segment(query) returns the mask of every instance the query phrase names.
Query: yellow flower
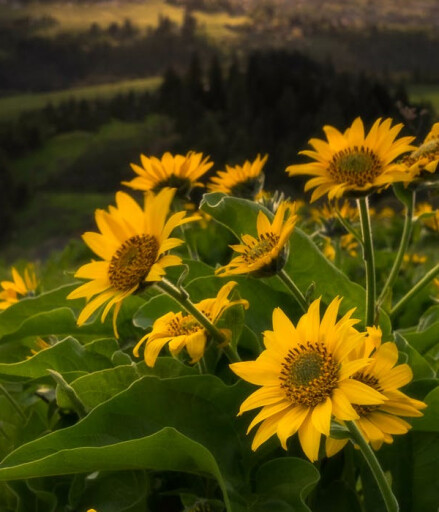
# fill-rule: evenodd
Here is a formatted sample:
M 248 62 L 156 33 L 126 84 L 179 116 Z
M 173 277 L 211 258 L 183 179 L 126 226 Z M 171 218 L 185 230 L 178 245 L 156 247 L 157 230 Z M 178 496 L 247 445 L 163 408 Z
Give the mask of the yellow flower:
M 82 285 L 68 295 L 68 299 L 86 298 L 88 302 L 78 317 L 78 325 L 82 325 L 99 308 L 106 303 L 101 319 L 103 322 L 111 308 L 115 306 L 113 314 L 113 327 L 117 337 L 116 320 L 123 300 L 143 287 L 154 282 L 160 281 L 165 274 L 166 267 L 181 264 L 181 257 L 164 254 L 169 250 L 183 243 L 181 239 L 169 237 L 174 228 L 187 222 L 198 220 L 198 216 L 186 217 L 185 211 L 176 213 L 166 220 L 175 190 L 167 188 L 155 195 L 151 193 L 146 193 L 143 210 L 128 194 L 119 191 L 116 195 L 116 207 L 110 206 L 108 211 L 96 210 L 95 217 L 100 233 L 88 232 L 83 235 L 84 242 L 103 260 L 89 263 L 79 268 L 74 277 L 89 279 L 92 281 Z
M 183 312 L 174 313 L 169 312 L 155 321 L 151 332 L 146 335 L 141 339 L 133 350 L 134 356 L 139 357 L 139 348 L 145 342 L 144 358 L 147 365 L 153 367 L 162 348 L 168 343 L 171 354 L 175 356 L 185 347 L 191 359 L 191 363 L 196 363 L 203 357 L 208 336 L 206 329 L 191 315 Z M 237 283 L 231 281 L 222 287 L 215 298 L 205 299 L 194 306 L 215 325 L 226 310 L 235 305 L 240 304 L 247 308 L 249 303 L 245 300 L 230 301 L 228 296 Z
M 31 351 L 32 355 L 36 355 L 38 353 L 51 347 L 52 346 L 43 339 L 41 337 L 37 337 L 36 341 L 35 342 L 35 349 L 31 349 Z
M 209 192 L 221 192 L 226 194 L 249 199 L 253 199 L 261 192 L 264 182 L 264 175 L 262 170 L 269 156 L 265 155 L 262 159 L 259 154 L 253 162 L 247 161 L 242 165 L 230 166 L 226 165 L 226 171 L 218 171 L 216 176 L 211 178 L 211 182 L 207 185 Z
M 415 253 L 411 254 L 405 253 L 403 257 L 404 264 L 405 263 L 422 264 L 426 262 L 427 260 L 427 256 Z
M 241 244 L 229 246 L 240 255 L 232 259 L 230 263 L 216 270 L 216 273 L 223 276 L 239 274 L 251 274 L 257 277 L 263 277 L 272 275 L 280 271 L 285 264 L 288 253 L 288 241 L 297 220 L 297 216 L 295 212 L 295 207 L 288 202 L 282 202 L 279 206 L 277 210 L 272 223 L 262 211 L 259 212 L 257 219 L 257 225 L 258 239 L 246 233 L 241 236 Z
M 417 207 L 415 215 L 421 222 L 427 228 L 432 231 L 439 232 L 439 209 L 433 210 L 432 204 L 426 203 L 420 203 Z
M 358 415 L 352 404 L 364 406 L 383 403 L 385 398 L 382 394 L 369 386 L 350 377 L 368 364 L 369 358 L 348 359 L 349 354 L 360 344 L 364 342 L 365 335 L 352 327 L 358 320 L 350 318 L 354 310 L 350 311 L 337 322 L 337 316 L 341 299 L 336 297 L 328 307 L 322 319 L 320 319 L 320 299 L 315 300 L 295 327 L 279 307 L 273 311 L 273 331 L 264 332 L 265 349 L 256 361 L 235 363 L 229 366 L 240 378 L 262 387 L 246 399 L 241 406 L 239 414 L 259 407 L 263 408 L 252 421 L 248 431 L 261 422 L 253 441 L 252 448 L 254 450 L 276 433 L 283 448 L 287 449 L 287 439 L 298 431 L 299 440 L 307 457 L 312 461 L 318 458 L 321 434 L 329 436 L 331 418 L 350 420 L 358 419 Z
M 197 181 L 202 176 L 212 167 L 213 162 L 209 162 L 208 156 L 203 159 L 203 154 L 191 151 L 184 155 L 178 154 L 174 156 L 168 152 L 164 153 L 161 159 L 154 157 L 148 157 L 142 154 L 141 159 L 142 167 L 131 163 L 131 167 L 138 176 L 128 182 L 121 183 L 136 190 L 150 191 L 157 192 L 166 187 L 177 188 L 177 196 L 184 197 L 189 193 L 192 188 L 205 186 L 201 182 Z
M 430 179 L 437 174 L 436 172 L 439 161 L 439 123 L 435 123 L 421 146 L 403 159 L 403 163 L 407 166 L 412 178 L 423 178 Z
M 327 193 L 329 199 L 338 198 L 349 192 L 359 195 L 364 195 L 372 192 L 376 189 L 385 187 L 395 182 L 406 182 L 411 180 L 411 176 L 403 165 L 392 163 L 400 155 L 414 148 L 410 144 L 414 137 L 405 137 L 395 140 L 403 125 L 399 124 L 391 127 L 392 119 L 387 119 L 382 122 L 379 118 L 375 123 L 366 137 L 362 120 L 358 117 L 343 134 L 330 125 L 324 127 L 328 142 L 318 139 L 311 139 L 309 143 L 315 151 L 308 150 L 300 152 L 316 161 L 304 164 L 290 166 L 286 169 L 290 176 L 301 175 L 315 176 L 306 183 L 305 190 L 315 188 L 310 201 L 314 201 Z
M 380 328 L 367 328 L 368 336 L 365 344 L 351 355 L 351 357 L 371 357 L 371 364 L 355 373 L 352 378 L 371 387 L 386 397 L 386 401 L 381 404 L 357 405 L 353 406 L 359 416 L 356 423 L 366 440 L 371 443 L 373 449 L 379 449 L 383 443 L 393 443 L 393 435 L 404 434 L 411 428 L 410 424 L 398 416 L 411 417 L 423 416 L 420 410 L 426 407 L 426 403 L 410 398 L 398 389 L 412 380 L 412 371 L 407 364 L 397 365 L 398 357 L 398 350 L 394 342 L 381 343 L 382 334 Z M 345 446 L 349 440 L 345 439 L 339 440 L 328 438 L 326 444 L 327 455 L 332 456 Z
M 38 286 L 38 282 L 36 276 L 34 266 L 33 264 L 29 264 L 25 267 L 23 278 L 14 266 L 12 269 L 12 281 L 2 281 L 0 285 L 2 289 L 0 292 L 0 311 L 6 309 L 15 303 L 19 301 L 20 298 L 34 294 Z
M 354 236 L 350 233 L 340 236 L 340 248 L 346 251 L 350 256 L 355 257 L 358 255 L 357 249 L 358 247 L 358 243 Z M 324 254 L 329 260 L 334 261 L 336 255 L 336 251 L 332 243 L 332 238 L 324 236 L 325 243 L 322 250 Z

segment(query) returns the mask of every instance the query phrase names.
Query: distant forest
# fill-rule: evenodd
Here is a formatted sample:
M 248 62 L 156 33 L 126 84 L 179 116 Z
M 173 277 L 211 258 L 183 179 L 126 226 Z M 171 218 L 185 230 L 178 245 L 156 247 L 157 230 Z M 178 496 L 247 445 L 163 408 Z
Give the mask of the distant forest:
M 85 84 L 102 83 L 128 78 L 155 76 L 162 74 L 168 67 L 173 67 L 182 71 L 187 67 L 192 53 L 197 52 L 203 58 L 212 54 L 214 50 L 205 39 L 197 33 L 197 21 L 190 11 L 186 10 L 181 27 L 165 16 L 159 17 L 157 27 L 141 31 L 131 20 L 127 19 L 121 23 L 114 22 L 105 27 L 93 22 L 87 30 L 80 33 L 62 33 L 52 37 L 44 37 L 38 34 L 38 30 L 56 23 L 52 17 L 32 18 L 26 16 L 4 25 L 0 24 L 0 96 L 21 91 L 30 92 L 49 91 L 63 89 Z
M 408 107 L 408 100 L 403 89 L 393 93 L 383 84 L 360 75 L 336 73 L 332 66 L 319 64 L 300 54 L 281 51 L 254 52 L 244 61 L 234 58 L 225 70 L 217 55 L 206 61 L 195 52 L 184 72 L 168 69 L 161 87 L 155 92 L 121 94 L 109 100 L 79 101 L 73 99 L 57 106 L 48 105 L 44 110 L 23 114 L 17 121 L 0 126 L 0 190 L 2 235 L 6 234 L 8 225 L 13 226 L 13 211 L 35 192 L 35 186 L 14 173 L 14 159 L 41 148 L 55 135 L 77 131 L 95 132 L 112 120 L 151 123 L 141 140 L 124 140 L 124 144 L 111 143 L 92 154 L 67 163 L 56 176 L 38 185 L 43 190 L 103 192 L 116 189 L 129 171 L 129 163 L 138 161 L 140 152 L 158 155 L 167 150 L 184 153 L 193 149 L 209 154 L 215 162 L 214 170 L 222 169 L 225 163 L 236 164 L 268 152 L 267 183 L 269 189 L 279 188 L 294 196 L 300 194 L 302 189 L 296 181 L 293 189 L 284 172 L 286 165 L 300 160 L 297 154 L 311 136 L 323 136 L 322 125 L 331 124 L 343 129 L 359 114 L 368 126 L 378 117 L 391 117 L 406 124 L 406 133 L 424 134 L 431 124 L 431 112 Z

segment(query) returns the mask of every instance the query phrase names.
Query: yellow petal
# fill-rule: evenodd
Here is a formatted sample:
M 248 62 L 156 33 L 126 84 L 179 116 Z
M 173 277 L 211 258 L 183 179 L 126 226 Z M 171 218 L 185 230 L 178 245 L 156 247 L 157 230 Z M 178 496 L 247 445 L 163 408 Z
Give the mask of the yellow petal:
M 314 408 L 311 415 L 312 422 L 315 428 L 321 433 L 325 435 L 329 435 L 330 428 L 330 424 L 332 412 L 332 400 L 328 397 L 327 399 L 316 406 Z
M 284 414 L 283 418 L 279 421 L 277 429 L 277 434 L 282 445 L 283 449 L 287 450 L 287 441 L 289 437 L 296 433 L 302 424 L 307 415 L 309 408 L 307 407 L 297 406 L 292 408 Z
M 342 391 L 337 388 L 333 390 L 332 397 L 332 412 L 335 417 L 340 420 L 350 421 L 358 418 L 359 417 L 346 396 Z
M 358 381 L 354 379 L 348 379 L 343 381 L 339 382 L 339 387 L 341 391 L 345 394 L 350 402 L 355 404 L 364 405 L 368 405 L 379 404 L 383 403 L 386 399 L 386 397 L 377 391 L 363 383 Z
M 313 462 L 318 459 L 319 450 L 321 434 L 314 426 L 311 419 L 311 413 L 309 413 L 307 417 L 302 424 L 298 431 L 300 443 L 305 454 L 309 459 L 312 463 Z

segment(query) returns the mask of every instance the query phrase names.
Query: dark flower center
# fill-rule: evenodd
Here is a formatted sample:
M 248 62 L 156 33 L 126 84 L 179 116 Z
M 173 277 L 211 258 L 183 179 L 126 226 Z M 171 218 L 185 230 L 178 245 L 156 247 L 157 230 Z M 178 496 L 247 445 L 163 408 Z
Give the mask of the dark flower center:
M 352 148 L 348 148 L 335 154 L 329 164 L 328 171 L 331 177 L 338 183 L 347 183 L 350 185 L 363 186 L 369 183 L 373 183 L 374 179 L 381 174 L 382 169 L 382 165 L 377 155 L 368 148 L 355 146 Z
M 143 282 L 157 259 L 159 246 L 158 242 L 153 236 L 143 234 L 141 235 L 136 235 L 126 240 L 116 252 L 112 258 L 109 267 L 109 279 L 113 287 L 121 291 L 126 291 Z
M 282 364 L 283 368 L 280 375 L 281 387 L 285 392 L 288 398 L 293 404 L 313 407 L 326 400 L 337 386 L 338 379 L 339 365 L 334 359 L 323 344 L 307 342 L 305 346 L 301 344 L 289 351 L 287 356 Z

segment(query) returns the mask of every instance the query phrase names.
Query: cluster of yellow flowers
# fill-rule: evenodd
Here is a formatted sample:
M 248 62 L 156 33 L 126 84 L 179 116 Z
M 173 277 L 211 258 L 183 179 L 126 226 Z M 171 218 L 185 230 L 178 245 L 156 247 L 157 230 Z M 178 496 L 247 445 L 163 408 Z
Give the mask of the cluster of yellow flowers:
M 326 435 L 326 454 L 333 455 L 348 441 L 331 438 L 331 420 L 341 423 L 355 420 L 364 437 L 376 448 L 393 440 L 393 435 L 406 433 L 411 426 L 398 416 L 419 416 L 424 404 L 405 395 L 399 389 L 411 380 L 412 372 L 407 364 L 397 364 L 398 350 L 394 342 L 382 343 L 380 330 L 369 323 L 364 332 L 353 327 L 360 321 L 352 318 L 353 309 L 338 319 L 341 298 L 334 298 L 320 318 L 320 299 L 309 304 L 291 281 L 291 288 L 305 313 L 295 325 L 279 307 L 273 311 L 273 330 L 264 331 L 265 349 L 255 361 L 235 362 L 230 367 L 239 377 L 261 387 L 243 402 L 240 413 L 262 407 L 249 426 L 249 431 L 259 424 L 253 443 L 254 450 L 276 433 L 285 450 L 288 438 L 297 432 L 305 454 L 312 461 L 318 459 L 321 435 Z M 144 202 L 141 206 L 126 192 L 116 192 L 116 206 L 96 211 L 95 218 L 99 232 L 86 232 L 83 240 L 100 259 L 83 265 L 76 273 L 76 277 L 89 280 L 68 295 L 70 299 L 84 298 L 88 301 L 78 317 L 78 324 L 82 325 L 102 306 L 102 322 L 113 307 L 113 326 L 117 337 L 117 317 L 124 299 L 152 284 L 164 285 L 167 267 L 182 264 L 182 258 L 168 252 L 182 244 L 184 240 L 172 236 L 173 229 L 201 219 L 200 215 L 179 211 L 171 214 L 171 205 L 176 197 L 184 200 L 192 188 L 205 186 L 200 180 L 214 164 L 200 153 L 190 152 L 186 155 L 165 154 L 160 158 L 141 156 L 141 165 L 131 164 L 137 177 L 123 184 L 144 192 Z M 418 149 L 412 145 L 413 137 L 397 137 L 403 125 L 392 126 L 390 119 L 376 121 L 366 136 L 362 120 L 358 119 L 343 133 L 330 126 L 323 127 L 327 140 L 310 139 L 313 150 L 301 151 L 313 162 L 288 166 L 289 176 L 311 175 L 304 190 L 314 189 L 311 202 L 327 194 L 329 201 L 347 197 L 363 197 L 399 182 L 408 187 L 421 180 L 434 180 L 439 159 L 439 122 Z M 155 321 L 151 330 L 135 345 L 134 354 L 137 358 L 143 344 L 146 365 L 153 366 L 161 350 L 167 345 L 172 355 L 177 355 L 185 347 L 193 364 L 204 356 L 207 340 L 225 311 L 232 306 L 250 307 L 247 300 L 228 298 L 237 284 L 231 280 L 221 288 L 216 297 L 205 299 L 178 313 L 170 312 Z M 216 274 L 221 277 L 241 274 L 264 277 L 281 274 L 288 256 L 289 240 L 297 222 L 297 204 L 281 199 L 272 218 L 260 210 L 256 224 L 257 236 L 242 234 L 240 243 L 230 246 L 237 254 L 229 263 L 217 269 Z M 207 185 L 207 190 L 253 199 L 261 195 L 264 179 L 262 170 L 268 158 L 259 156 L 255 160 L 218 172 Z M 312 216 L 328 234 L 337 220 L 358 221 L 358 214 L 348 202 L 339 205 L 334 203 L 312 212 Z M 28 269 L 23 281 L 14 269 L 14 283 L 2 283 L 0 308 L 37 287 L 34 276 Z M 352 233 L 344 234 L 341 242 L 350 254 L 356 254 L 358 243 Z M 426 227 L 437 226 L 438 218 L 431 215 L 425 218 Z M 182 305 L 190 303 L 181 291 L 175 288 L 174 298 L 182 296 Z M 217 330 L 225 345 L 229 337 L 227 330 Z M 331 259 L 334 255 L 328 247 L 327 254 Z

